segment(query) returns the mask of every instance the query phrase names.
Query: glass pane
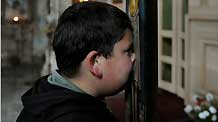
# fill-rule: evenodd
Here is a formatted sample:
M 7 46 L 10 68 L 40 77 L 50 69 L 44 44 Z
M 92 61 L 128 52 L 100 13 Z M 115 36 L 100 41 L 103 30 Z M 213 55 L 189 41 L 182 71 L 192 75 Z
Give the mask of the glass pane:
M 172 0 L 163 0 L 163 6 L 162 13 L 163 11 L 162 16 L 162 29 L 167 30 L 172 30 Z
M 185 88 L 185 69 L 183 68 L 181 68 L 181 84 L 182 88 Z
M 162 55 L 171 56 L 172 56 L 172 39 L 170 38 L 162 38 L 163 41 L 162 46 Z
M 182 31 L 185 32 L 185 15 L 188 14 L 188 0 L 182 0 L 183 4 L 182 2 Z
M 182 60 L 185 60 L 185 40 L 183 38 L 181 41 L 181 56 Z
M 162 64 L 162 80 L 166 81 L 171 83 L 172 81 L 171 82 L 172 77 L 171 79 L 172 75 L 172 68 L 171 64 L 163 63 Z

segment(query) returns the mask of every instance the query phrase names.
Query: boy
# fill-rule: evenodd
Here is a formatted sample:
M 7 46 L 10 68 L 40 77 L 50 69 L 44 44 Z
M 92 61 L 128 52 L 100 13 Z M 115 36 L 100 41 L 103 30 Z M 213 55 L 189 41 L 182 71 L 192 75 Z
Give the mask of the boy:
M 51 74 L 43 77 L 36 81 L 34 86 L 22 96 L 22 100 L 24 107 L 16 122 L 114 122 L 116 121 L 104 102 L 104 97 L 115 94 L 122 90 L 128 80 L 128 77 L 132 69 L 132 66 L 135 59 L 135 55 L 133 52 L 132 38 L 133 30 L 131 23 L 127 15 L 117 8 L 105 3 L 95 2 L 85 2 L 81 3 L 75 4 L 65 10 L 60 19 L 54 34 L 53 46 L 56 56 L 57 65 L 59 69 Z

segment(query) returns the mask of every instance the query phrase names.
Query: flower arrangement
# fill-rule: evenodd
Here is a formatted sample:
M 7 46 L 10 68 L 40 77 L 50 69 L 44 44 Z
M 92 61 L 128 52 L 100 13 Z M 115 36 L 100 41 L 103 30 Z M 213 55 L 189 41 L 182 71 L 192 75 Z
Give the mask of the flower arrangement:
M 218 122 L 218 117 L 217 119 L 218 114 L 217 110 L 218 106 L 218 100 L 215 99 L 213 95 L 214 94 L 208 93 L 206 95 L 202 95 L 198 94 L 193 95 L 192 100 L 193 104 L 186 105 L 186 107 L 184 109 L 185 112 L 192 118 L 198 122 Z

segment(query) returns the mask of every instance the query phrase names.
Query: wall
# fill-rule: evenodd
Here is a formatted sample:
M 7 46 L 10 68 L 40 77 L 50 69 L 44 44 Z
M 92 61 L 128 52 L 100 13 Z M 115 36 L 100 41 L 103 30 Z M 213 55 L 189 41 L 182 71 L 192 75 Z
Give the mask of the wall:
M 71 5 L 71 0 L 61 0 L 63 1 L 55 0 L 39 0 L 29 1 L 28 8 L 29 14 L 30 19 L 27 21 L 22 21 L 22 23 L 11 23 L 13 22 L 5 19 L 6 15 L 6 12 L 8 12 L 8 9 L 6 9 L 6 1 L 2 0 L 2 10 L 1 12 L 2 16 L 1 31 L 2 29 L 1 36 L 1 41 L 2 53 L 1 51 L 2 64 L 3 66 L 8 65 L 14 64 L 15 65 L 21 63 L 31 63 L 38 60 L 34 60 L 34 57 L 42 57 L 45 53 L 45 51 L 48 47 L 48 39 L 46 35 L 46 30 L 49 24 L 47 20 L 48 15 L 52 14 L 51 15 L 56 23 L 59 16 L 62 12 L 67 6 Z M 51 3 L 48 5 L 49 1 Z M 50 14 L 49 11 L 49 7 L 50 9 Z
M 7 18 L 13 16 L 9 16 L 15 14 L 12 12 L 18 12 L 16 11 L 10 11 L 12 10 L 7 3 L 9 2 L 4 0 L 2 2 L 2 7 L 1 11 L 2 15 L 1 17 L 2 22 L 1 23 L 1 44 L 2 42 L 1 48 L 2 50 L 1 51 L 2 65 L 14 64 L 14 65 L 19 63 L 26 62 L 31 62 L 32 52 L 33 49 L 32 44 L 33 31 L 32 20 L 35 18 L 31 16 L 28 15 L 33 14 L 34 14 L 34 7 L 36 7 L 31 5 L 34 5 L 35 1 L 32 2 L 32 4 L 27 2 L 26 5 L 30 7 L 33 8 L 33 9 L 29 10 L 28 7 L 25 10 L 25 15 L 28 16 L 28 20 L 24 20 L 25 16 L 21 17 L 20 18 L 21 21 L 17 22 L 13 22 L 11 18 Z M 19 7 L 22 6 L 21 4 Z M 8 7 L 5 6 L 7 5 Z M 6 12 L 7 9 L 7 14 Z
M 218 27 L 218 1 L 216 0 L 190 0 L 189 3 L 189 14 L 187 20 L 187 40 L 189 40 L 188 57 L 189 55 L 189 65 L 188 67 L 189 71 L 188 76 L 186 95 L 187 93 L 186 99 L 185 97 L 186 102 L 190 102 L 191 99 L 193 94 L 197 93 L 201 93 L 206 94 L 204 93 L 210 92 L 217 96 L 218 94 L 218 89 L 217 91 L 218 85 L 218 65 L 214 62 L 218 62 Z

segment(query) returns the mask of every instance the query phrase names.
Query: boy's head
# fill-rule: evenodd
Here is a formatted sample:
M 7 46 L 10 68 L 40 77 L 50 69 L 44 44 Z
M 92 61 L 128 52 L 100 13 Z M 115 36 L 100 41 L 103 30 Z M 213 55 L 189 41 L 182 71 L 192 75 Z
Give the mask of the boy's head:
M 105 80 L 117 81 L 114 78 L 126 75 L 125 78 L 129 73 L 134 59 L 132 55 L 132 39 L 133 29 L 130 20 L 126 14 L 117 8 L 111 5 L 105 3 L 95 2 L 83 2 L 81 3 L 75 4 L 66 9 L 60 18 L 56 30 L 54 34 L 53 46 L 56 56 L 57 65 L 61 73 L 67 77 L 72 78 L 81 74 L 81 72 L 84 73 L 84 71 L 80 71 L 83 63 L 85 62 L 85 67 L 91 74 L 97 78 Z M 128 80 L 124 78 L 120 78 L 120 80 Z

